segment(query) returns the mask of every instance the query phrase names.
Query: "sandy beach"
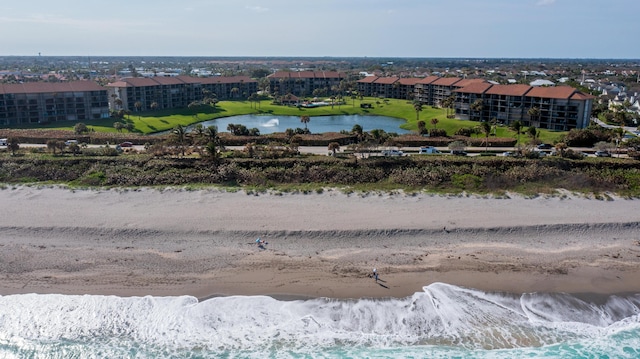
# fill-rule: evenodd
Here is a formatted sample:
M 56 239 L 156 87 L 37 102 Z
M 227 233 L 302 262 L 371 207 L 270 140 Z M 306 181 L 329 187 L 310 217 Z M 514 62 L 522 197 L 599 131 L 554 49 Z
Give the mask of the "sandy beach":
M 569 194 L 528 198 L 512 194 L 500 198 L 392 193 L 343 193 L 337 189 L 308 194 L 227 192 L 222 190 L 146 189 L 72 190 L 58 187 L 7 186 L 0 191 L 0 295 L 27 293 L 92 294 L 130 296 L 160 296 L 191 295 L 202 298 L 220 295 L 269 295 L 281 297 L 406 297 L 437 281 L 485 290 L 520 293 L 537 291 L 603 294 L 640 292 L 640 201 L 611 196 L 605 201 Z M 254 243 L 257 236 L 269 242 L 262 250 Z M 368 276 L 375 267 L 381 275 L 378 282 Z

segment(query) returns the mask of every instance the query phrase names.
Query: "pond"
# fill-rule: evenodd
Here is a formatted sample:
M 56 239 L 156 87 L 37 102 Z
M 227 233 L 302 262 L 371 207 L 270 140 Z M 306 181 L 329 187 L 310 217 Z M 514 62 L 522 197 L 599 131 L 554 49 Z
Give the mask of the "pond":
M 399 119 L 382 116 L 360 115 L 336 115 L 332 116 L 313 116 L 307 124 L 307 126 L 311 133 L 337 132 L 344 130 L 351 131 L 354 125 L 359 124 L 366 133 L 374 129 L 381 129 L 388 133 L 406 134 L 412 132 L 398 127 L 406 121 Z M 258 128 L 261 134 L 268 134 L 280 132 L 284 132 L 288 129 L 304 128 L 305 124 L 301 122 L 299 116 L 252 115 L 240 115 L 201 122 L 205 128 L 215 124 L 220 132 L 228 132 L 226 127 L 230 124 L 241 124 L 245 126 L 249 129 L 254 128 Z

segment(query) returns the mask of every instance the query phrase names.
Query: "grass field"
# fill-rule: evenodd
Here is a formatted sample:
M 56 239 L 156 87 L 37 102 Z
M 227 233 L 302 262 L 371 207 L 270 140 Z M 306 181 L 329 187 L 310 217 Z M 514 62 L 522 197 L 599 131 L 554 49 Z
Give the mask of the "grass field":
M 133 123 L 135 132 L 146 134 L 170 130 L 179 125 L 188 125 L 217 118 L 249 114 L 263 114 L 300 116 L 349 115 L 361 114 L 386 116 L 403 119 L 407 122 L 400 127 L 407 130 L 417 131 L 417 116 L 411 101 L 392 99 L 365 98 L 353 100 L 347 99 L 345 104 L 338 106 L 328 106 L 313 108 L 301 108 L 276 105 L 272 104 L 270 100 L 264 100 L 259 103 L 254 103 L 247 101 L 220 101 L 215 108 L 210 106 L 202 106 L 192 109 L 175 109 L 150 112 L 133 113 L 121 121 Z M 453 135 L 457 130 L 464 127 L 472 128 L 480 124 L 475 121 L 464 121 L 446 118 L 445 110 L 425 105 L 419 116 L 420 120 L 425 121 L 427 129 L 434 128 L 430 121 L 434 118 L 438 119 L 437 128 L 446 130 L 449 135 Z M 116 119 L 104 119 L 85 122 L 89 127 L 99 132 L 117 132 L 113 125 Z M 540 130 L 540 141 L 552 143 L 558 140 L 564 133 Z M 73 130 L 74 122 L 67 122 L 35 127 L 27 126 L 23 128 L 40 128 L 68 130 Z M 515 138 L 516 134 L 505 127 L 498 127 L 496 136 Z M 373 107 L 365 109 L 360 107 L 360 103 L 369 103 Z M 520 138 L 521 142 L 527 141 L 527 136 L 523 134 Z

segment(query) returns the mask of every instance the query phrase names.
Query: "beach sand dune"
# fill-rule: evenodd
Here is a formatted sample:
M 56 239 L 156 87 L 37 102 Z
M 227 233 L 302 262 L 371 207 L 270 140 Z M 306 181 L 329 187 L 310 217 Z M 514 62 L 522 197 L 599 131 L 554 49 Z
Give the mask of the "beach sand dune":
M 612 197 L 605 201 L 568 194 L 530 198 L 512 195 L 499 198 L 395 193 L 346 194 L 336 190 L 305 194 L 227 192 L 220 190 L 149 189 L 71 190 L 66 188 L 21 186 L 0 191 L 0 294 L 35 293 L 129 295 L 192 295 L 202 298 L 218 295 L 270 295 L 284 297 L 405 297 L 436 281 L 494 291 L 524 292 L 543 291 L 602 294 L 640 291 L 640 226 L 638 201 Z M 263 250 L 254 243 L 257 236 L 269 242 Z M 368 277 L 374 267 L 379 270 L 381 282 Z

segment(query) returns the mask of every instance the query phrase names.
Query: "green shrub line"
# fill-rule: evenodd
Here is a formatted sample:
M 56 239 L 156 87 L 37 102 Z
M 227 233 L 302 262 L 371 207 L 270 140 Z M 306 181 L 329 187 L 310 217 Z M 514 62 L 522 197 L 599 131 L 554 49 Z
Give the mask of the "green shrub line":
M 198 158 L 159 158 L 146 155 L 112 157 L 70 157 L 64 156 L 16 157 L 10 156 L 0 157 L 0 182 L 8 185 L 25 184 L 57 184 L 80 188 L 90 187 L 122 188 L 179 186 L 193 189 L 213 187 L 259 192 L 267 190 L 280 192 L 318 193 L 327 188 L 338 188 L 346 192 L 389 192 L 454 194 L 467 193 L 501 195 L 509 191 L 527 195 L 552 194 L 561 188 L 575 193 L 593 193 L 604 199 L 603 193 L 611 193 L 634 198 L 640 196 L 640 162 L 595 159 L 577 160 L 558 158 L 532 159 L 507 159 L 496 157 L 480 157 L 470 158 L 447 156 L 431 156 L 392 158 L 375 157 L 365 158 L 336 158 L 324 156 L 302 156 L 294 158 L 265 159 L 245 158 L 224 158 L 216 162 Z

